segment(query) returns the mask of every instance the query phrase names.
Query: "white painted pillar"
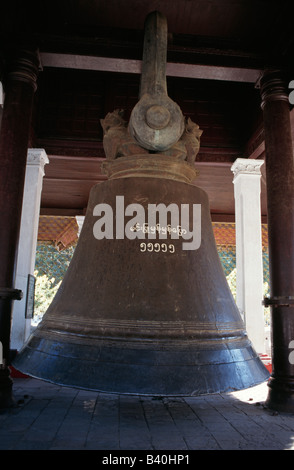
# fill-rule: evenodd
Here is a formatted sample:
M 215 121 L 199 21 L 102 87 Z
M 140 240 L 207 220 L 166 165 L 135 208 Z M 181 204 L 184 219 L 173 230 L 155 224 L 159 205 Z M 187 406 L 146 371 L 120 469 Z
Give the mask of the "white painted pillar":
M 260 169 L 263 164 L 263 160 L 257 160 L 238 158 L 230 168 L 234 174 L 235 216 L 236 240 L 236 302 L 240 311 L 243 316 L 247 333 L 257 353 L 265 353 L 264 313 L 262 301 L 263 299 L 263 271 L 262 248 L 260 193 L 261 190 L 260 185 L 261 173 Z
M 17 289 L 21 289 L 23 293 L 23 297 L 21 301 L 14 302 L 12 319 L 11 342 L 11 349 L 19 350 L 29 337 L 31 330 L 30 306 L 33 300 L 33 290 L 29 291 L 28 297 L 28 281 L 29 275 L 34 276 L 35 259 L 39 220 L 41 194 L 44 172 L 44 166 L 49 163 L 46 152 L 42 149 L 29 149 L 28 151 L 22 211 L 21 224 L 16 272 L 16 278 L 15 285 Z M 31 281 L 35 280 L 31 277 Z

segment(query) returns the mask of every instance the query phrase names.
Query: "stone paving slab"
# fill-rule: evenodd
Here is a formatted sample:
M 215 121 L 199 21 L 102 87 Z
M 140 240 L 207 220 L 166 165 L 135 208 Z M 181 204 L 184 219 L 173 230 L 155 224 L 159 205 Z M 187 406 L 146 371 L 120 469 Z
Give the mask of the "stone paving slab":
M 94 392 L 64 387 L 29 378 L 30 379 L 14 379 L 14 389 L 15 399 L 20 402 L 16 408 L 0 412 L 0 450 L 102 450 L 123 451 L 127 450 L 172 451 L 187 452 L 193 450 L 294 450 L 294 414 L 274 413 L 263 406 L 267 393 L 267 383 L 238 392 L 197 397 L 153 397 L 120 395 Z

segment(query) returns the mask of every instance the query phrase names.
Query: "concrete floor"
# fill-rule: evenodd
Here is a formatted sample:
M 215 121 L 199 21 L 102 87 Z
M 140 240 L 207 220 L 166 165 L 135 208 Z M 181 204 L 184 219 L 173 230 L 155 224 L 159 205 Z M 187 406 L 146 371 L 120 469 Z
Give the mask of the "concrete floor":
M 15 399 L 19 401 L 18 407 L 0 413 L 0 449 L 5 450 L 62 450 L 79 449 L 116 450 L 146 450 L 153 451 L 162 450 L 173 451 L 237 449 L 244 450 L 281 450 L 294 449 L 294 415 L 290 414 L 274 413 L 262 405 L 267 395 L 267 387 L 266 383 L 238 392 L 186 398 L 169 398 L 117 395 L 87 391 L 60 386 L 29 378 L 16 378 L 14 382 Z

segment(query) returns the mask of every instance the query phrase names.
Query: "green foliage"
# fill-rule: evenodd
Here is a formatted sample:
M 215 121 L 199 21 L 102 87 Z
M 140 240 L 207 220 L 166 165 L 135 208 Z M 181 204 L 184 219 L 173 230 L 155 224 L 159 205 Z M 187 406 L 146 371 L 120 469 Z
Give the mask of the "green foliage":
M 33 324 L 37 324 L 41 320 L 43 315 L 46 311 L 53 299 L 60 285 L 66 271 L 69 265 L 74 252 L 74 245 L 65 250 L 58 252 L 53 245 L 39 243 L 37 247 L 36 255 L 35 270 L 34 274 L 36 279 L 35 288 L 35 304 Z
M 228 283 L 233 296 L 236 301 L 236 268 L 234 268 L 226 277 Z
M 236 268 L 234 268 L 231 272 L 226 278 L 233 296 L 236 302 Z M 270 308 L 268 307 L 269 308 L 264 308 L 264 317 L 265 325 L 270 325 Z M 263 284 L 263 295 L 264 297 L 268 295 L 269 291 L 269 285 L 267 281 L 266 280 Z
M 61 279 L 57 284 L 54 277 L 50 278 L 45 274 L 39 274 L 38 270 L 35 270 L 34 274 L 36 279 L 35 290 L 35 298 L 34 319 L 34 323 L 38 323 L 41 319 L 52 301 L 61 283 Z

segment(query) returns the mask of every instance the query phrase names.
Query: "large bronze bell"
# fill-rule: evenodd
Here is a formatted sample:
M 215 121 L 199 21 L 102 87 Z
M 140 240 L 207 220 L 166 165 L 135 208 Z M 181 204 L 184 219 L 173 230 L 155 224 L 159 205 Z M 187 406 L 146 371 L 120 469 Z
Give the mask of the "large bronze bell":
M 16 368 L 30 375 L 59 384 L 107 392 L 149 395 L 196 395 L 243 389 L 267 380 L 268 373 L 249 341 L 241 318 L 227 283 L 216 248 L 211 222 L 207 194 L 193 183 L 196 177 L 194 162 L 198 151 L 201 132 L 196 124 L 184 120 L 178 108 L 173 109 L 164 87 L 146 88 L 150 83 L 143 74 L 140 100 L 128 124 L 123 119 L 120 111 L 107 115 L 103 122 L 106 159 L 104 168 L 109 180 L 92 187 L 84 224 L 73 258 L 59 290 L 40 324 L 13 363 Z M 155 37 L 152 26 L 165 36 L 164 18 L 156 12 L 147 18 L 146 34 Z M 145 144 L 146 132 L 139 136 L 146 124 L 152 129 Z M 169 125 L 173 128 L 170 138 L 166 129 Z M 144 45 L 145 60 L 148 53 Z M 142 113 L 146 122 L 142 126 Z M 154 73 L 147 68 L 147 75 Z

